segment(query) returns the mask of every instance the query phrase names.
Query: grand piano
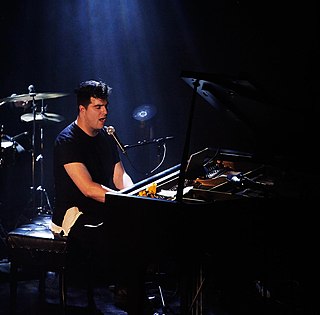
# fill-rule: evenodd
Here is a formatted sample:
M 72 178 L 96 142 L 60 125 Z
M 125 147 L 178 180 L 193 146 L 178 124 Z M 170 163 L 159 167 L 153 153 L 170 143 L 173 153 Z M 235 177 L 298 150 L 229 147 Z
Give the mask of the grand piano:
M 255 304 L 257 314 L 266 306 L 265 301 L 274 306 L 273 312 L 280 308 L 287 309 L 304 308 L 303 303 L 312 305 L 314 292 L 311 285 L 316 270 L 317 262 L 315 258 L 315 238 L 316 224 L 311 210 L 316 191 L 315 179 L 311 172 L 301 167 L 301 163 L 286 152 L 271 152 L 263 149 L 267 144 L 259 142 L 266 140 L 266 136 L 249 117 L 243 114 L 234 103 L 238 97 L 244 101 L 274 105 L 269 98 L 247 81 L 218 75 L 183 71 L 180 76 L 192 89 L 192 96 L 189 121 L 182 159 L 180 163 L 141 181 L 131 187 L 114 194 L 108 193 L 105 202 L 117 220 L 121 220 L 122 228 L 115 237 L 134 244 L 134 253 L 143 256 L 150 263 L 161 263 L 172 259 L 177 266 L 176 275 L 179 280 L 179 292 L 181 300 L 181 314 L 206 314 L 206 310 L 213 299 L 208 288 L 238 296 L 249 291 L 262 301 Z M 245 152 L 228 148 L 206 146 L 195 152 L 190 152 L 190 138 L 194 109 L 199 95 L 213 107 L 224 106 L 230 114 L 254 132 L 258 139 L 256 149 L 250 152 Z M 304 210 L 308 215 L 301 215 Z

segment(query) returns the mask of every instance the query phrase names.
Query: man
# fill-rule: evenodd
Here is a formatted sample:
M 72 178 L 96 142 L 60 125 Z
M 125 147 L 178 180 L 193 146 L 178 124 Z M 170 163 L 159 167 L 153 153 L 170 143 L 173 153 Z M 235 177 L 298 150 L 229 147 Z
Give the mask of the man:
M 54 229 L 68 235 L 71 228 L 81 214 L 85 214 L 89 224 L 97 220 L 102 222 L 104 218 L 105 206 L 105 196 L 107 192 L 123 189 L 133 184 L 131 178 L 126 172 L 120 160 L 114 139 L 107 134 L 104 128 L 108 111 L 108 98 L 112 88 L 102 82 L 90 80 L 81 83 L 76 91 L 77 97 L 78 114 L 77 119 L 64 129 L 57 137 L 55 142 L 54 155 L 55 199 L 55 209 L 52 220 Z
M 116 143 L 113 138 L 106 132 L 105 125 L 107 117 L 109 97 L 111 89 L 105 82 L 90 80 L 82 82 L 76 90 L 78 111 L 77 119 L 60 132 L 56 139 L 54 149 L 54 167 L 55 197 L 51 228 L 53 232 L 62 234 L 68 237 L 70 268 L 75 268 L 77 263 L 84 259 L 89 260 L 98 277 L 115 272 L 110 266 L 118 266 L 118 271 L 122 276 L 122 282 L 127 280 L 128 294 L 128 314 L 141 314 L 140 291 L 141 287 L 140 268 L 139 263 L 129 263 L 128 257 L 118 257 L 117 241 L 113 236 L 111 232 L 119 222 L 112 222 L 112 209 L 107 208 L 107 192 L 114 192 L 133 185 L 131 178 L 126 172 L 120 159 Z M 121 254 L 127 249 L 121 248 Z M 122 271 L 119 266 L 124 266 Z M 130 302 L 130 292 L 132 297 Z

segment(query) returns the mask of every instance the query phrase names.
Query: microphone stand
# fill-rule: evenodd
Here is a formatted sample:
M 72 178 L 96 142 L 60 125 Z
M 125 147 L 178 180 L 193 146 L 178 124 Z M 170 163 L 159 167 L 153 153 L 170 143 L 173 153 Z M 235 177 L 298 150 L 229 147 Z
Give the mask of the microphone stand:
M 125 150 L 132 148 L 140 146 L 142 146 L 150 144 L 157 144 L 158 150 L 157 156 L 158 158 L 158 165 L 152 170 L 148 173 L 145 175 L 149 175 L 159 168 L 162 164 L 164 160 L 165 156 L 166 149 L 165 142 L 174 138 L 173 136 L 166 136 L 168 137 L 155 138 L 151 140 L 148 140 L 138 141 L 136 144 L 126 145 L 123 146 Z M 162 160 L 161 161 L 160 152 L 160 147 L 163 146 L 164 148 L 164 152 Z
M 154 143 L 158 144 L 159 147 L 160 143 L 162 145 L 165 141 L 170 140 L 174 138 L 173 136 L 168 136 L 164 138 L 161 138 L 163 137 L 157 139 L 147 140 L 139 141 L 135 144 L 128 145 L 124 145 L 124 148 L 129 149 L 134 147 L 141 146 L 149 144 L 154 144 Z

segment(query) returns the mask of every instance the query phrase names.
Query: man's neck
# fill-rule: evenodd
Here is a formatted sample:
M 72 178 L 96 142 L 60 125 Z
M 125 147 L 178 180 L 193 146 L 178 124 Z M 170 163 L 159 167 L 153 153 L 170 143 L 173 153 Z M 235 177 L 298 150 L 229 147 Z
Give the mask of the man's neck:
M 99 130 L 88 127 L 81 119 L 82 118 L 77 117 L 76 121 L 75 122 L 78 126 L 80 128 L 88 135 L 92 137 L 96 136 L 98 134 Z

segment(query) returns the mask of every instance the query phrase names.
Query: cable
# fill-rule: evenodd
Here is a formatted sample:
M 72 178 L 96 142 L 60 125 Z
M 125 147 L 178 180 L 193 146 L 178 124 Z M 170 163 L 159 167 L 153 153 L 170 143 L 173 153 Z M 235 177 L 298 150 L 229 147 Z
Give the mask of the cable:
M 158 166 L 157 166 L 149 173 L 151 174 L 159 168 L 163 163 L 165 159 L 166 153 L 166 146 L 164 142 L 162 146 L 163 148 L 163 155 L 162 159 L 159 163 Z

